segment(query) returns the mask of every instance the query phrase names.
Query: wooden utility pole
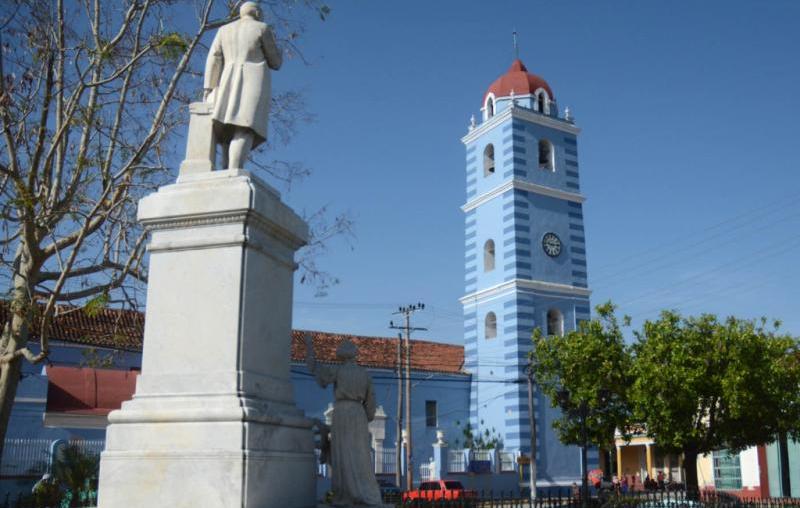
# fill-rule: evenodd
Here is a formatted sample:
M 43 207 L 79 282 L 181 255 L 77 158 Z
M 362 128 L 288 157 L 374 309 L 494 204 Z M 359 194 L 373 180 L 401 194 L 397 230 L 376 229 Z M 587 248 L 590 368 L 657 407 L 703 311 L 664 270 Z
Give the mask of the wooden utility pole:
M 405 336 L 404 344 L 405 354 L 405 371 L 404 375 L 405 387 L 404 401 L 405 405 L 405 431 L 406 435 L 405 462 L 406 490 L 413 490 L 413 453 L 412 455 L 413 444 L 411 426 L 411 354 L 410 335 L 412 331 L 424 331 L 428 329 L 417 327 L 412 327 L 410 321 L 411 315 L 417 311 L 424 310 L 424 304 L 418 303 L 407 306 L 398 308 L 398 311 L 392 314 L 400 314 L 404 315 L 404 326 L 397 326 L 390 320 L 390 328 L 393 329 L 405 330 Z
M 530 362 L 526 368 L 528 381 L 528 405 L 530 433 L 530 459 L 529 472 L 530 476 L 529 480 L 530 498 L 533 504 L 535 504 L 536 498 L 537 463 L 536 458 L 537 451 L 536 446 L 536 426 L 533 399 L 534 378 L 533 367 Z
M 402 477 L 402 460 L 400 451 L 402 446 L 402 429 L 403 419 L 402 414 L 403 392 L 403 382 L 402 343 L 402 334 L 398 334 L 396 371 L 397 373 L 397 396 L 396 423 L 395 472 L 395 480 L 398 487 L 401 485 Z

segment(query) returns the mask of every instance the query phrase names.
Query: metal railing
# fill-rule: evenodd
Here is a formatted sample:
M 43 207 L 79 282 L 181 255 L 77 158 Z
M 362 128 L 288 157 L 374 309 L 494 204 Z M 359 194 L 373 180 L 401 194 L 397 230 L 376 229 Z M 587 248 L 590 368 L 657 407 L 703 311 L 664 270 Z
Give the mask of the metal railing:
M 501 451 L 497 453 L 499 457 L 500 472 L 515 472 L 517 469 L 517 453 Z
M 374 464 L 374 470 L 375 474 L 394 474 L 396 469 L 396 454 L 394 449 L 385 449 L 377 452 L 373 450 L 371 453 Z M 320 464 L 319 459 L 321 453 L 319 449 L 315 449 L 316 467 L 318 477 L 329 477 L 330 471 L 328 464 Z
M 4 442 L 3 456 L 0 465 L 0 477 L 19 476 L 40 476 L 47 471 L 50 455 L 50 448 L 53 441 L 46 439 L 12 438 L 7 438 Z
M 396 471 L 396 451 L 393 449 L 384 449 L 375 455 L 375 474 L 394 474 Z
M 82 453 L 86 455 L 90 455 L 99 456 L 103 450 L 105 446 L 105 440 L 70 440 L 68 445 L 77 446 Z
M 447 454 L 447 471 L 450 473 L 463 473 L 467 472 L 467 462 L 466 458 L 468 450 L 458 449 L 449 450 Z
M 420 481 L 428 481 L 434 478 L 435 462 L 427 462 L 429 463 L 424 463 L 420 465 Z
M 475 461 L 493 461 L 494 455 L 494 450 L 487 449 L 485 450 L 473 450 L 471 455 L 472 455 L 471 459 Z
M 59 440 L 24 438 L 7 438 L 4 442 L 3 456 L 0 462 L 0 477 L 39 476 L 47 472 L 51 461 L 52 448 L 55 442 L 75 446 L 85 455 L 99 455 L 105 445 L 105 440 L 85 440 L 75 439 L 67 441 Z
M 477 474 L 493 474 L 496 470 L 496 454 L 494 449 L 479 449 L 477 450 L 472 450 L 470 454 L 470 462 L 468 468 L 469 472 Z

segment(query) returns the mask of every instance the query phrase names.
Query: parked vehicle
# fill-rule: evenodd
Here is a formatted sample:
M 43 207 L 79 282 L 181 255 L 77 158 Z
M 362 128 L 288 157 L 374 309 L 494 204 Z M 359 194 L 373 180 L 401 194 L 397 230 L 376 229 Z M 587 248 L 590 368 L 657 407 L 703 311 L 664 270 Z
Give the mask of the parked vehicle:
M 381 495 L 384 499 L 389 498 L 395 498 L 399 499 L 401 495 L 401 490 L 394 484 L 389 481 L 382 479 L 376 479 L 381 493 Z
M 420 484 L 419 489 L 403 492 L 403 501 L 424 500 L 430 500 L 434 501 L 443 500 L 454 500 L 473 499 L 477 498 L 477 492 L 473 490 L 465 490 L 461 482 L 450 480 L 438 480 L 434 481 L 427 481 Z

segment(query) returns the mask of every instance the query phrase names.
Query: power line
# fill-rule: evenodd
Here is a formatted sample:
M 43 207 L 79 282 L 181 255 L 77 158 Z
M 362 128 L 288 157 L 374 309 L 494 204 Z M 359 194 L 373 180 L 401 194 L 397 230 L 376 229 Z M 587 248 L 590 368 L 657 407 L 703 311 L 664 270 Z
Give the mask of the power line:
M 681 248 L 672 250 L 619 271 L 592 279 L 593 285 L 598 285 L 598 281 L 613 280 L 610 285 L 614 286 L 636 277 L 682 264 L 686 260 L 671 260 L 670 262 L 654 267 L 651 263 L 661 260 L 674 258 L 678 253 L 694 251 L 698 247 L 710 241 L 724 235 L 718 234 L 690 244 L 683 243 Z M 756 233 L 761 233 L 766 229 L 800 216 L 800 213 L 795 212 L 777 220 L 771 221 L 769 225 L 760 227 L 749 232 L 749 234 Z M 709 247 L 705 249 L 704 253 L 708 253 L 738 241 L 747 236 L 738 236 Z M 693 254 L 690 258 L 697 258 Z M 734 229 L 740 229 L 740 227 Z
M 686 240 L 687 236 L 691 237 L 704 234 L 707 232 L 723 227 L 728 224 L 735 223 L 742 219 L 752 217 L 762 211 L 785 206 L 784 203 L 788 201 L 787 205 L 798 204 L 797 198 L 800 197 L 800 193 L 795 192 L 775 200 L 771 200 L 769 204 L 752 208 L 722 221 L 689 233 L 683 233 L 679 236 L 654 246 L 649 247 L 637 253 L 633 253 L 606 264 L 595 267 L 595 271 L 603 272 L 608 268 L 613 266 L 626 264 L 632 259 L 636 259 L 652 252 L 660 252 L 667 248 L 674 246 L 677 243 Z M 767 212 L 764 216 L 768 215 L 774 212 Z
M 306 301 L 295 301 L 295 305 L 311 307 L 322 307 L 345 308 L 376 308 L 384 309 L 397 307 L 395 303 L 378 303 L 356 302 L 328 302 Z
M 743 264 L 727 273 L 734 273 L 748 266 L 753 263 L 752 259 L 754 256 L 761 255 L 761 260 L 787 252 L 800 246 L 800 236 L 794 236 L 794 242 L 788 244 L 783 240 L 776 242 L 743 257 L 740 257 L 728 262 L 705 271 L 697 277 L 689 279 L 685 279 L 674 284 L 648 291 L 642 294 L 638 297 L 621 303 L 620 306 L 628 305 L 647 297 L 658 295 L 665 296 L 674 292 L 676 288 L 683 286 L 688 287 L 692 287 L 707 283 L 709 276 L 722 270 Z M 781 244 L 785 246 L 781 249 L 775 250 L 775 246 Z
M 342 308 L 371 309 L 381 309 L 386 310 L 398 307 L 396 303 L 345 302 L 328 302 L 306 301 L 295 301 L 294 305 L 305 307 L 328 308 Z M 437 314 L 442 314 L 454 318 L 463 319 L 463 313 L 450 308 L 434 305 L 426 305 L 426 310 L 432 310 Z
M 666 308 L 674 308 L 684 312 L 688 309 L 695 308 L 702 302 L 706 301 L 709 297 L 718 296 L 716 297 L 726 296 L 735 290 L 737 295 L 750 292 L 763 287 L 768 286 L 776 282 L 774 275 L 772 279 L 765 280 L 761 279 L 755 284 L 750 281 L 741 282 L 718 289 L 711 293 L 706 293 L 687 298 L 681 301 L 679 305 L 663 305 L 651 308 L 644 312 L 636 313 L 637 319 L 645 319 L 645 317 L 662 311 Z M 693 302 L 687 306 L 687 302 Z

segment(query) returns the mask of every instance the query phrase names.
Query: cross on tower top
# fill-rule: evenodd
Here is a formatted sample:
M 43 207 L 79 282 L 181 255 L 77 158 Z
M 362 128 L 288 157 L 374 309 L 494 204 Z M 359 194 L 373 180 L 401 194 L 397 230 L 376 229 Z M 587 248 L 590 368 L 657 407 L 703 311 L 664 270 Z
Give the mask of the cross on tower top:
M 512 33 L 513 42 L 514 56 L 515 60 L 519 60 L 519 51 L 517 37 L 517 33 L 515 29 Z

